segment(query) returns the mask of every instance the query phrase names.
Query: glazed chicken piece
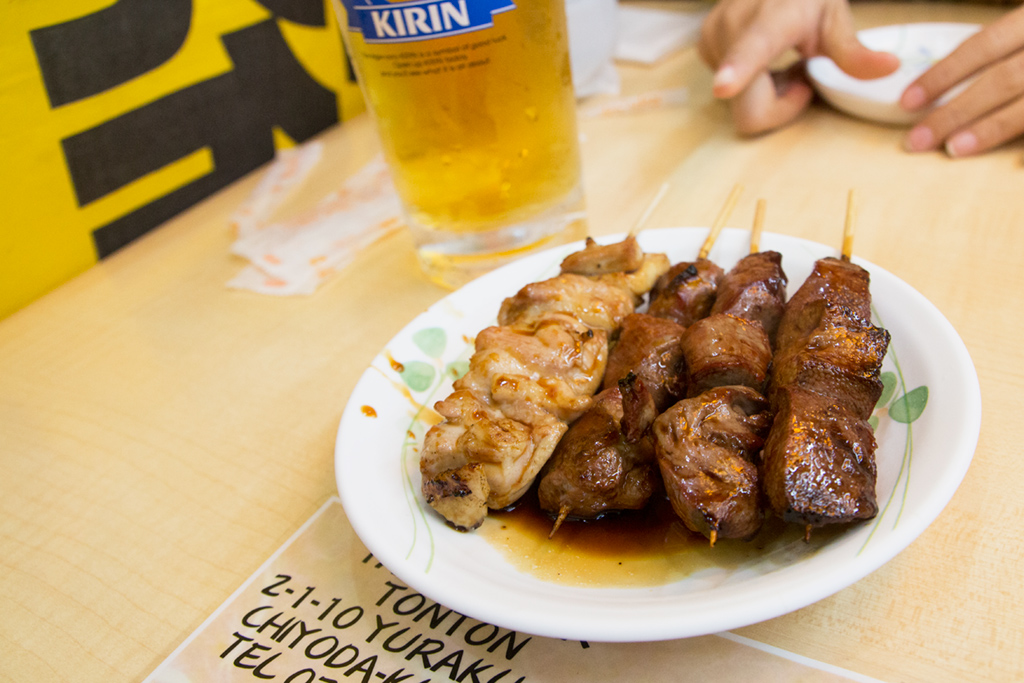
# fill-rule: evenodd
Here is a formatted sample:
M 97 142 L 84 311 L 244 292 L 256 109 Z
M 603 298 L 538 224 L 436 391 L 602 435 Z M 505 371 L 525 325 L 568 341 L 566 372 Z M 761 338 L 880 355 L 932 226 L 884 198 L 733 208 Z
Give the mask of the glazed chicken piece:
M 779 407 L 763 452 L 763 482 L 772 510 L 783 519 L 810 527 L 872 518 L 877 513 L 875 452 L 876 444 L 872 428 L 866 421 L 822 395 L 796 386 L 790 386 L 779 391 Z
M 505 507 L 528 489 L 539 468 L 537 454 L 551 453 L 565 431 L 565 424 L 553 416 L 538 411 L 533 422 L 528 423 L 509 418 L 471 391 L 457 390 L 434 407 L 445 419 L 426 432 L 420 463 L 423 494 L 427 502 L 457 529 L 475 529 L 483 520 L 489 507 Z
M 782 255 L 775 251 L 765 251 L 750 254 L 744 257 L 719 281 L 711 314 L 725 313 L 760 323 L 770 340 L 774 340 L 785 306 L 786 289 L 788 280 L 781 266 Z
M 656 419 L 653 426 L 656 455 L 667 495 L 674 511 L 689 529 L 702 534 L 714 544 L 720 538 L 748 539 L 755 535 L 761 526 L 763 517 L 757 465 L 754 460 L 761 449 L 771 421 L 766 399 L 749 387 L 718 387 L 705 392 L 697 397 L 682 400 Z
M 634 313 L 624 319 L 617 339 L 610 352 L 602 389 L 611 389 L 631 373 L 638 376 L 648 390 L 659 412 L 667 408 L 685 395 L 685 359 L 683 355 L 682 338 L 686 328 L 671 320 L 659 318 L 644 313 Z
M 692 262 L 683 262 L 675 264 L 658 280 L 651 293 L 651 299 L 648 310 L 651 315 L 672 320 L 686 327 L 709 314 L 714 303 L 718 284 L 725 272 L 712 261 L 702 258 Z
M 552 536 L 565 519 L 593 519 L 612 511 L 642 509 L 660 486 L 652 438 L 648 429 L 657 415 L 654 403 L 642 380 L 632 373 L 616 385 L 599 393 L 592 407 L 568 429 L 542 472 L 538 487 L 539 502 L 542 509 L 556 516 Z
M 587 409 L 600 384 L 608 357 L 608 334 L 604 329 L 587 326 L 576 317 L 562 313 L 551 313 L 518 323 L 484 328 L 476 338 L 476 352 L 470 361 L 470 370 L 456 384 L 456 388 L 468 390 L 479 396 L 490 396 L 491 402 L 500 405 L 504 415 L 531 423 L 531 416 L 540 411 L 552 414 L 563 422 L 571 422 Z
M 628 272 L 608 272 L 607 264 L 636 264 L 634 237 L 618 244 L 600 248 L 591 242 L 578 256 L 574 267 L 585 270 L 588 263 L 606 264 L 596 276 L 567 272 L 543 282 L 530 284 L 502 303 L 498 324 L 479 333 L 467 373 L 453 384 L 453 393 L 434 407 L 444 420 L 428 430 L 420 457 L 423 495 L 428 504 L 459 530 L 478 528 L 490 510 L 509 506 L 527 491 L 568 426 L 590 406 L 607 364 L 608 338 L 668 267 L 668 258 L 662 254 L 642 254 L 636 269 Z
M 626 273 L 636 271 L 643 263 L 645 255 L 635 237 L 626 239 L 622 242 L 609 245 L 601 245 L 591 238 L 587 236 L 584 249 L 569 255 L 562 262 L 560 267 L 561 273 L 572 273 L 590 276 L 597 276 L 612 273 Z
M 714 387 L 737 385 L 747 386 L 760 393 L 764 391 L 772 358 L 771 344 L 761 324 L 727 314 L 716 314 L 695 322 L 687 328 L 682 338 L 682 346 L 687 369 L 687 395 L 693 398 Z

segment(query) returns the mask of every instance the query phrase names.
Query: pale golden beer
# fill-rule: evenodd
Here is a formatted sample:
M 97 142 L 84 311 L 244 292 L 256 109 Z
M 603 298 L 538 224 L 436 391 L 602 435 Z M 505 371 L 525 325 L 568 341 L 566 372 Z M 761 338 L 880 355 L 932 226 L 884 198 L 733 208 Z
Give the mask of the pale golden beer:
M 378 127 L 383 148 L 418 247 L 421 264 L 432 279 L 453 287 L 523 251 L 577 237 L 582 229 L 582 197 L 580 164 L 564 0 L 429 0 L 389 3 L 382 0 L 343 0 L 344 7 L 336 0 L 347 48 L 368 105 Z

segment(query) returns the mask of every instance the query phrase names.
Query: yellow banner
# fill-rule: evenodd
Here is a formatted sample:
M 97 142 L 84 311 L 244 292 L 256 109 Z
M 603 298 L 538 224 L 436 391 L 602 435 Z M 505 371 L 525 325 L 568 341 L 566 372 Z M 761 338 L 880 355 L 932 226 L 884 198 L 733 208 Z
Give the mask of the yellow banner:
M 0 318 L 8 315 L 164 221 L 271 160 L 277 149 L 295 144 L 362 110 L 362 101 L 344 54 L 333 11 L 324 0 L 138 0 L 25 0 L 0 6 L 0 193 L 4 215 L 0 223 Z

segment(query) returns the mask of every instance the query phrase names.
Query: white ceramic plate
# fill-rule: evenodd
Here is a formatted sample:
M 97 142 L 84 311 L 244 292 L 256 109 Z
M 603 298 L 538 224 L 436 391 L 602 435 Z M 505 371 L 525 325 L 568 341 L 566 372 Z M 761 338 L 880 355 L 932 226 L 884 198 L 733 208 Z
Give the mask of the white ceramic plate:
M 897 71 L 883 78 L 860 80 L 846 74 L 828 57 L 815 57 L 807 61 L 807 70 L 809 78 L 824 99 L 839 110 L 864 119 L 896 125 L 909 125 L 923 117 L 928 111 L 908 112 L 899 107 L 899 99 L 906 88 L 929 68 L 944 57 L 980 28 L 978 24 L 942 23 L 920 23 L 879 27 L 858 32 L 858 37 L 866 47 L 895 54 L 900 58 L 901 64 Z M 945 103 L 965 86 L 960 86 L 941 98 L 937 104 Z
M 956 331 L 933 305 L 904 282 L 873 264 L 857 261 L 870 270 L 877 321 L 890 330 L 893 339 L 883 369 L 895 390 L 876 413 L 879 515 L 871 522 L 850 528 L 819 545 L 795 540 L 788 546 L 735 567 L 709 567 L 678 581 L 649 588 L 583 588 L 546 582 L 513 566 L 479 533 L 457 533 L 429 509 L 421 497 L 417 453 L 427 426 L 423 409 L 451 392 L 446 373 L 469 359 L 473 335 L 493 322 L 502 300 L 529 282 L 556 275 L 561 259 L 580 245 L 570 245 L 527 257 L 486 275 L 437 303 L 413 321 L 387 345 L 359 381 L 341 418 L 336 447 L 336 472 L 340 496 L 353 529 L 378 560 L 415 590 L 449 608 L 494 625 L 542 636 L 595 641 L 641 641 L 679 638 L 723 631 L 775 617 L 815 602 L 855 582 L 887 562 L 922 533 L 949 501 L 972 460 L 980 428 L 980 389 L 972 362 Z M 836 255 L 834 248 L 786 236 L 764 234 L 761 249 L 781 251 L 792 294 L 819 258 Z M 706 228 L 647 230 L 639 238 L 646 251 L 667 253 L 673 262 L 693 259 L 708 232 Z M 748 231 L 724 229 L 709 257 L 727 269 L 748 252 Z

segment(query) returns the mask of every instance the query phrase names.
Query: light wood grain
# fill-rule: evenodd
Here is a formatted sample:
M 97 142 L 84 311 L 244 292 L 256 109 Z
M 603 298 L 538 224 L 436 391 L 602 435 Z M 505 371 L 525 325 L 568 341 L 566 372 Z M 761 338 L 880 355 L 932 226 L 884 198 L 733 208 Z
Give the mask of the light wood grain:
M 278 299 L 230 290 L 224 285 L 244 264 L 229 255 L 228 216 L 254 186 L 257 173 L 182 215 L 0 324 L 0 679 L 16 681 L 135 681 L 151 671 L 325 500 L 334 493 L 333 444 L 340 414 L 359 376 L 380 348 L 414 316 L 445 294 L 418 275 L 407 235 L 398 232 L 374 246 L 312 297 Z M 982 434 L 972 467 L 948 508 L 914 544 L 874 574 L 816 605 L 739 631 L 748 637 L 887 681 L 1009 681 L 1024 678 L 1024 558 L 1021 396 L 1024 392 L 1024 269 L 1024 148 L 1019 142 L 977 159 L 952 161 L 940 154 L 909 155 L 901 151 L 902 130 L 863 123 L 817 105 L 795 125 L 772 135 L 742 140 L 733 134 L 725 105 L 710 98 L 710 74 L 690 48 L 654 67 L 621 67 L 624 95 L 685 84 L 691 91 L 688 105 L 581 122 L 591 232 L 598 235 L 628 230 L 666 180 L 672 189 L 647 220 L 647 226 L 708 225 L 735 183 L 746 187 L 730 224 L 750 226 L 757 197 L 769 200 L 765 230 L 839 245 L 848 190 L 856 187 L 860 198 L 855 252 L 904 279 L 935 304 L 961 333 L 981 378 L 984 409 Z M 315 180 L 285 211 L 306 205 L 361 167 L 378 149 L 365 117 L 324 133 L 327 156 Z M 926 19 L 990 21 L 998 9 L 964 6 L 855 4 L 860 26 Z

